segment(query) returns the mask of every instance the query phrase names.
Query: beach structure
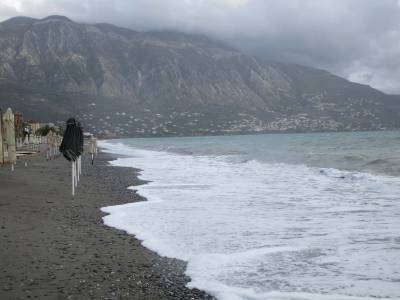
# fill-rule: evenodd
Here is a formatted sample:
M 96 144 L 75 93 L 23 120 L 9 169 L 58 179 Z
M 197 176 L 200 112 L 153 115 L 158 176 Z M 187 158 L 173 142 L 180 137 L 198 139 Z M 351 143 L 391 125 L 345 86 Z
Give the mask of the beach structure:
M 2 126 L 4 136 L 3 141 L 4 145 L 3 146 L 4 151 L 3 152 L 3 162 L 6 163 L 10 163 L 11 165 L 12 170 L 14 169 L 14 165 L 16 162 L 16 147 L 15 132 L 14 115 L 12 112 L 11 108 L 8 108 L 6 112 L 3 115 L 2 119 L 3 123 Z

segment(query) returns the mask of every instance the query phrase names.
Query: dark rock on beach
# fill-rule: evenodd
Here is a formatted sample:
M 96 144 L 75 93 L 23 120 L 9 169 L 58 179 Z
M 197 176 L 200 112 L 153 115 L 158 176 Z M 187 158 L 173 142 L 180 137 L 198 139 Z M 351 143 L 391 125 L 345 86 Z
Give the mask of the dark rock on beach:
M 142 183 L 137 178 L 138 169 L 109 167 L 106 162 L 111 158 L 104 154 L 99 154 L 94 167 L 90 166 L 89 157 L 83 157 L 83 174 L 74 200 L 71 196 L 70 175 L 70 164 L 62 158 L 49 161 L 37 156 L 28 160 L 28 168 L 20 160 L 12 174 L 7 166 L 0 167 L 0 299 L 214 299 L 202 291 L 186 288 L 186 284 L 190 279 L 184 275 L 185 266 L 184 262 L 159 256 L 143 247 L 140 241 L 131 236 L 103 224 L 100 207 L 145 200 L 135 193 L 125 188 Z

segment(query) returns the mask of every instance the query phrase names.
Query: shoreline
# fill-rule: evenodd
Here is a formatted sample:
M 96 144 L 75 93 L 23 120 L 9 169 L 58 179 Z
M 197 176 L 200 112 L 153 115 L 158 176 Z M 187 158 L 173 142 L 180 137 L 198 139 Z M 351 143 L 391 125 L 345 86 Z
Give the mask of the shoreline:
M 0 249 L 0 299 L 13 299 L 165 299 L 215 299 L 201 290 L 187 288 L 186 284 L 191 280 L 184 274 L 186 267 L 185 262 L 160 256 L 141 245 L 140 241 L 133 236 L 103 224 L 102 217 L 107 215 L 100 210 L 101 207 L 135 202 L 146 200 L 126 187 L 145 183 L 137 178 L 138 169 L 110 166 L 107 162 L 120 156 L 100 152 L 92 168 L 87 155 L 82 158 L 82 175 L 75 199 L 70 196 L 70 164 L 62 157 L 48 161 L 42 156 L 29 159 L 28 167 L 23 167 L 23 160 L 19 161 L 12 174 L 7 166 L 0 167 L 0 234 L 1 238 Z

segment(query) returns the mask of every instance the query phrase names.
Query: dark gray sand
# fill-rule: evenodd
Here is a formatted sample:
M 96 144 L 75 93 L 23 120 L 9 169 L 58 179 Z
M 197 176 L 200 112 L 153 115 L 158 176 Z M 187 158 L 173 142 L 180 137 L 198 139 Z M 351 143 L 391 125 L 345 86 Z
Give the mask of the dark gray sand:
M 120 231 L 103 225 L 101 207 L 143 200 L 131 191 L 125 190 L 128 186 L 139 183 L 135 169 L 111 167 L 106 164 L 110 157 L 105 154 L 99 154 L 95 167 L 90 166 L 88 157 L 83 157 L 83 175 L 79 184 L 76 197 L 72 200 L 71 191 L 70 164 L 63 158 L 47 161 L 42 157 L 30 158 L 27 169 L 19 160 L 14 173 L 9 172 L 9 167 L 0 167 L 0 299 L 184 299 L 213 299 L 199 290 L 184 287 L 189 279 L 184 276 L 185 264 L 181 261 L 160 257 L 142 246 L 138 240 Z

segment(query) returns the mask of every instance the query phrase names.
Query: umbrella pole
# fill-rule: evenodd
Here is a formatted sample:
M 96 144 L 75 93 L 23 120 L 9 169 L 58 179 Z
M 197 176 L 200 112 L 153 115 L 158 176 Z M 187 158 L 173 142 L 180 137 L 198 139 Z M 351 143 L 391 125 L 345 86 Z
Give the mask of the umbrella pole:
M 79 174 L 81 177 L 82 171 L 81 156 L 80 157 L 79 155 Z
M 75 160 L 74 163 L 75 181 L 75 185 L 77 188 L 78 181 L 77 166 L 77 160 Z
M 76 164 L 77 170 L 77 182 L 79 182 L 80 178 L 79 163 L 79 157 L 78 157 L 76 162 L 77 166 Z
M 72 195 L 74 198 L 75 192 L 75 173 L 74 175 L 75 171 L 74 162 L 72 162 L 72 174 L 71 172 L 72 176 Z

